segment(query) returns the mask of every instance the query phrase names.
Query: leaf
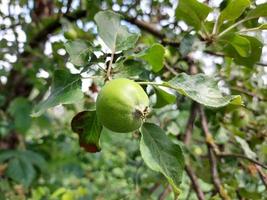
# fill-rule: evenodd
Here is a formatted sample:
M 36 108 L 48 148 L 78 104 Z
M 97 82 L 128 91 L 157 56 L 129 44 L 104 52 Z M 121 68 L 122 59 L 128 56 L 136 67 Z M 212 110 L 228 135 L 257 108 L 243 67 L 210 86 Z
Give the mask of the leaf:
M 102 127 L 97 119 L 96 112 L 94 111 L 84 111 L 79 113 L 72 119 L 71 124 L 72 130 L 77 133 L 78 133 L 79 137 L 80 146 L 84 148 L 87 152 L 93 153 L 101 151 L 99 140 L 102 129 Z
M 65 44 L 66 51 L 67 51 L 70 56 L 70 62 L 75 65 L 80 66 L 86 65 L 89 61 L 89 58 L 92 51 L 86 42 L 87 41 L 78 40 L 74 40 L 76 41 L 70 41 Z
M 250 6 L 250 0 L 232 0 L 227 4 L 226 8 L 223 9 L 219 16 L 218 23 L 218 30 L 220 26 L 224 21 L 233 21 L 240 17 L 243 12 L 244 12 L 246 8 Z
M 261 4 L 259 5 L 254 9 L 248 12 L 248 13 L 245 19 L 248 19 L 246 20 L 250 19 L 262 17 L 267 17 L 267 3 L 263 3 L 265 4 Z
M 164 60 L 165 48 L 160 44 L 153 44 L 152 46 L 145 50 L 135 55 L 138 57 L 144 60 L 149 64 L 151 65 L 152 69 L 154 72 L 158 72 L 162 69 L 164 65 L 163 64 Z
M 32 107 L 29 101 L 25 98 L 20 97 L 15 99 L 10 103 L 8 110 L 8 111 L 14 119 L 15 128 L 20 132 L 24 133 L 30 128 L 32 120 L 31 122 L 31 118 L 30 115 L 32 108 Z
M 0 163 L 1 163 L 12 158 L 13 156 L 14 158 L 17 154 L 17 151 L 11 150 L 2 150 L 0 153 Z
M 245 38 L 250 42 L 250 53 L 248 56 L 244 57 L 243 57 L 236 52 L 236 48 L 235 50 L 232 46 L 226 46 L 223 50 L 226 56 L 228 56 L 234 58 L 234 62 L 237 64 L 242 65 L 249 67 L 253 67 L 255 63 L 257 63 L 260 59 L 261 57 L 263 44 L 256 38 L 251 36 L 243 35 L 241 36 Z
M 144 123 L 141 129 L 142 136 L 140 146 L 141 155 L 145 162 L 148 167 L 155 171 L 162 173 L 167 179 L 172 186 L 175 192 L 179 194 L 179 185 L 182 179 L 184 167 L 184 158 L 183 153 L 181 147 L 177 144 L 172 143 L 163 130 L 154 124 L 148 123 Z
M 5 102 L 6 98 L 5 96 L 0 94 L 0 106 L 3 106 Z M 0 76 L 2 76 L 1 71 L 0 69 Z
M 25 151 L 20 151 L 20 157 L 23 157 L 26 161 L 31 163 L 31 164 L 36 166 L 37 167 L 41 170 L 43 170 L 46 166 L 46 162 L 43 157 L 39 154 L 35 152 L 28 150 L 23 150 Z
M 204 74 L 188 75 L 184 73 L 181 73 L 172 79 L 168 82 L 166 82 L 162 85 L 165 85 L 179 92 L 179 93 L 189 97 L 190 98 L 199 103 L 210 107 L 219 107 L 226 106 L 226 105 L 234 103 L 235 104 L 240 102 L 240 98 L 242 98 L 238 95 L 230 96 L 223 96 L 218 87 L 217 82 L 213 78 L 208 76 Z
M 118 63 L 118 66 L 113 69 L 113 72 L 114 78 L 130 78 L 135 79 L 133 78 L 138 78 L 139 75 L 146 71 L 145 67 L 146 63 L 144 63 L 144 62 L 132 59 L 128 59 L 120 63 Z
M 34 111 L 31 116 L 33 117 L 37 117 L 41 115 L 46 109 L 53 107 L 60 104 L 70 104 L 75 103 L 83 98 L 83 94 L 81 90 L 81 82 L 80 75 L 74 74 L 70 74 L 68 71 L 64 70 L 55 70 L 51 88 L 51 93 L 49 97 L 45 100 L 41 102 L 35 107 Z
M 163 90 L 158 87 L 154 86 L 155 91 L 157 99 L 156 104 L 152 107 L 156 108 L 160 108 L 165 106 L 169 104 L 173 104 L 176 100 L 176 96 L 173 95 Z
M 257 156 L 256 153 L 251 150 L 247 142 L 243 139 L 241 137 L 235 136 L 236 141 L 239 143 L 244 152 L 247 157 L 254 159 L 256 159 Z
M 212 10 L 211 8 L 204 4 L 199 2 L 196 0 L 180 0 L 177 8 L 176 9 L 176 17 L 178 20 L 182 20 L 186 22 L 187 24 L 192 26 L 197 30 L 199 30 L 201 27 L 201 23 L 205 20 L 208 15 Z
M 229 42 L 239 55 L 243 57 L 248 57 L 251 53 L 251 48 L 250 41 L 244 37 L 240 35 L 236 34 L 233 34 L 232 37 L 231 37 L 226 41 Z
M 181 52 L 182 57 L 185 57 L 192 49 L 193 44 L 195 39 L 195 36 L 190 34 L 187 34 L 181 41 L 179 48 L 180 54 Z
M 137 41 L 139 37 L 139 34 L 129 32 L 126 26 L 122 26 L 120 23 L 120 15 L 117 14 L 111 11 L 101 11 L 96 14 L 94 18 L 96 22 L 98 29 L 98 31 L 99 35 L 104 42 L 110 49 L 112 52 L 123 51 L 121 50 L 126 50 L 133 47 Z
M 14 158 L 9 161 L 8 166 L 6 173 L 5 172 L 6 176 L 7 176 L 16 181 L 23 184 L 25 187 L 29 187 L 36 175 L 36 172 L 31 164 L 23 159 L 20 159 L 17 157 Z

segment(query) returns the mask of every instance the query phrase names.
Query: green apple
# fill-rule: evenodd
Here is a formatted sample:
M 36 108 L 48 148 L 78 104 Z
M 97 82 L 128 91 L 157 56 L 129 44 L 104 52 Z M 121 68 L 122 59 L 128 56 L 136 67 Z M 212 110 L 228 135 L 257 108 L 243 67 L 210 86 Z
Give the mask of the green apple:
M 131 80 L 124 78 L 119 78 L 107 82 L 101 90 L 97 98 L 96 105 L 96 109 L 97 117 L 101 124 L 112 131 L 125 133 L 133 131 L 139 128 L 142 124 L 147 114 L 149 104 L 149 100 L 147 95 L 141 86 L 137 83 Z

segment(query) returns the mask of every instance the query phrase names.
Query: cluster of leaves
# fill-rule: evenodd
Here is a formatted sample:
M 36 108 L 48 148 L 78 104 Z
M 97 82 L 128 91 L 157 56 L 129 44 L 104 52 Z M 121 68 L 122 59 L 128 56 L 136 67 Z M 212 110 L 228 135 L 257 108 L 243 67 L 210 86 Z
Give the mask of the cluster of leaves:
M 130 33 L 125 26 L 121 25 L 120 16 L 110 11 L 100 11 L 95 17 L 99 35 L 111 52 L 111 59 L 109 62 L 113 64 L 113 58 L 116 53 L 121 54 L 114 63 L 114 70 L 119 64 L 120 68 L 119 73 L 124 70 L 124 62 L 131 61 L 134 65 L 127 64 L 128 72 L 135 68 L 136 62 L 141 62 L 140 59 L 145 61 L 152 71 L 157 72 L 163 68 L 163 59 L 165 51 L 164 47 L 160 44 L 156 44 L 138 53 L 124 52 L 133 48 L 138 39 L 139 35 L 134 33 Z M 154 170 L 162 172 L 170 182 L 177 193 L 179 193 L 178 187 L 181 181 L 184 164 L 183 154 L 180 147 L 171 143 L 160 128 L 153 124 L 145 123 L 141 130 L 142 136 L 140 149 L 143 158 L 149 167 Z M 215 80 L 203 74 L 199 74 L 191 76 L 181 73 L 169 81 L 158 84 L 175 90 L 181 94 L 187 96 L 200 103 L 212 107 L 219 107 L 224 106 L 230 103 L 237 105 L 241 104 L 240 96 L 223 96 L 220 91 Z M 33 116 L 39 116 L 42 112 L 51 107 L 61 104 L 71 104 L 83 98 L 81 90 L 81 82 L 82 76 L 69 74 L 62 70 L 55 72 L 54 80 L 52 84 L 50 96 L 38 105 Z M 100 124 L 97 120 L 95 111 L 84 111 L 77 114 L 72 121 L 72 129 L 79 134 L 80 146 L 90 152 L 95 152 L 100 151 L 100 146 L 99 141 L 102 128 Z M 89 66 L 95 64 L 100 65 L 101 63 L 97 59 L 96 55 L 92 55 L 96 50 L 94 46 L 88 46 L 82 41 L 71 41 L 66 44 L 66 49 L 70 55 L 70 59 L 72 63 L 83 68 L 86 67 L 86 70 L 90 70 Z M 113 69 L 111 64 L 108 64 L 105 76 L 112 77 Z M 157 99 L 163 99 L 162 95 L 170 95 L 158 88 L 161 92 L 157 94 Z M 130 74 L 138 77 L 139 73 L 135 75 L 132 71 Z M 127 73 L 122 77 L 130 78 Z M 91 62 L 92 57 L 96 57 L 92 63 Z M 149 70 L 144 67 L 143 70 Z M 153 85 L 158 83 L 150 83 Z M 169 104 L 168 102 L 162 106 Z
M 5 178 L 1 185 L 1 190 L 8 191 L 14 188 L 17 195 L 8 192 L 3 198 L 14 199 L 18 196 L 23 196 L 29 191 L 31 199 L 94 199 L 99 198 L 117 199 L 156 198 L 170 183 L 175 193 L 181 192 L 180 199 L 196 198 L 195 194 L 191 195 L 190 178 L 183 173 L 185 163 L 189 163 L 197 172 L 201 187 L 206 194 L 206 198 L 218 198 L 213 195 L 214 188 L 210 181 L 211 175 L 207 165 L 205 139 L 202 135 L 201 121 L 197 118 L 192 135 L 192 145 L 186 146 L 176 139 L 183 139 L 190 112 L 191 103 L 196 102 L 205 106 L 211 132 L 217 145 L 226 152 L 243 153 L 250 159 L 266 160 L 266 102 L 266 84 L 261 85 L 255 77 L 262 77 L 264 72 L 255 67 L 260 61 L 263 45 L 259 38 L 246 33 L 267 29 L 265 24 L 261 24 L 258 19 L 266 16 L 267 3 L 252 8 L 249 0 L 223 1 L 220 6 L 220 12 L 215 21 L 208 21 L 207 17 L 214 9 L 195 0 L 180 0 L 175 11 L 176 21 L 183 20 L 190 28 L 177 35 L 171 25 L 161 31 L 159 41 L 147 35 L 129 31 L 130 25 L 126 23 L 128 18 L 110 11 L 101 11 L 101 2 L 87 1 L 90 10 L 87 21 L 94 21 L 97 27 L 97 34 L 84 31 L 70 21 L 67 15 L 59 21 L 63 27 L 64 35 L 69 41 L 65 43 L 56 41 L 52 45 L 52 58 L 46 56 L 31 62 L 35 68 L 23 71 L 23 61 L 16 63 L 18 69 L 29 76 L 39 94 L 43 96 L 51 81 L 36 78 L 39 69 L 45 64 L 45 70 L 53 75 L 51 87 L 46 99 L 33 108 L 32 98 L 35 103 L 41 97 L 33 93 L 29 96 L 14 98 L 2 116 L 0 127 L 1 136 L 5 136 L 12 132 L 22 133 L 25 138 L 17 150 L 5 150 L 0 153 L 0 174 Z M 153 108 L 147 121 L 140 130 L 141 136 L 137 133 L 119 135 L 101 127 L 96 119 L 93 96 L 107 80 L 121 77 L 128 78 L 153 86 L 145 88 L 150 97 Z M 219 172 L 228 194 L 232 198 L 242 197 L 256 199 L 265 199 L 264 186 L 256 176 L 256 170 L 254 165 L 227 157 L 221 162 Z M 209 55 L 224 57 L 224 63 L 216 67 L 215 78 L 201 73 L 191 75 L 175 72 L 188 72 L 193 62 L 200 71 L 205 67 L 189 56 L 195 48 Z M 35 36 L 34 31 L 49 29 L 57 18 L 50 16 L 36 29 L 28 28 L 30 38 Z M 70 61 L 79 72 L 75 74 L 63 67 L 67 59 L 56 53 L 64 48 L 68 52 Z M 218 86 L 218 80 L 224 80 L 232 95 L 224 95 Z M 158 9 L 162 6 L 171 7 L 169 0 L 159 3 L 151 1 L 152 8 Z M 85 93 L 80 89 L 88 80 L 94 87 Z M 0 98 L 0 105 L 6 105 L 5 100 L 8 96 L 7 90 Z M 53 114 L 61 111 L 62 107 L 50 108 L 64 104 L 64 117 Z M 143 159 L 148 167 L 166 177 L 167 183 L 159 174 L 148 170 L 143 164 Z M 111 1 L 105 1 L 107 7 L 112 7 L 115 3 Z M 40 52 L 27 51 L 38 58 Z M 24 188 L 17 188 L 12 184 L 22 184 Z M 247 109 L 240 108 L 243 99 Z M 102 152 L 94 154 L 85 154 L 91 152 Z M 72 129 L 77 135 L 71 133 L 70 124 Z M 247 170 L 252 176 L 247 177 Z M 101 39 L 94 40 L 98 35 Z M 118 1 L 118 5 L 124 4 Z

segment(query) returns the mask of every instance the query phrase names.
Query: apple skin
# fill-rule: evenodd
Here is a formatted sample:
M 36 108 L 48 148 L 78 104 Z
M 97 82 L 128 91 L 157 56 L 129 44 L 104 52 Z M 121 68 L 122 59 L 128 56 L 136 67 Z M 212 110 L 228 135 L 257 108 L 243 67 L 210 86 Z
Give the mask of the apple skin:
M 106 83 L 100 92 L 97 98 L 96 105 L 96 109 L 97 117 L 100 123 L 105 127 L 115 132 L 126 133 L 131 132 L 139 128 L 142 124 L 146 115 L 147 110 L 149 105 L 149 99 L 147 95 L 141 86 L 137 83 L 131 80 L 124 78 L 118 78 L 110 81 Z

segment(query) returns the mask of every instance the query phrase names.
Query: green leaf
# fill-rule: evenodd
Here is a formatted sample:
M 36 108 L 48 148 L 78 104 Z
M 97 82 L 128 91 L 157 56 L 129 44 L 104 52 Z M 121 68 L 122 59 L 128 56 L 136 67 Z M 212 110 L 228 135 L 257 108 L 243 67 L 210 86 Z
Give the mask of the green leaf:
M 181 73 L 169 81 L 164 83 L 166 86 L 174 89 L 179 92 L 179 93 L 189 97 L 190 98 L 199 103 L 210 107 L 219 107 L 226 106 L 226 105 L 234 103 L 235 104 L 240 102 L 240 97 L 239 95 L 229 96 L 223 96 L 218 87 L 217 82 L 213 78 L 208 76 L 204 74 L 188 75 L 184 73 Z
M 135 55 L 138 57 L 144 60 L 149 64 L 151 65 L 152 69 L 154 72 L 158 72 L 163 68 L 164 64 L 164 60 L 165 48 L 160 44 L 153 44 L 152 46 L 137 54 Z
M 262 17 L 267 17 L 267 3 L 263 3 L 265 4 L 261 4 L 259 5 L 254 9 L 248 12 L 246 19 L 250 19 Z
M 224 21 L 233 21 L 240 17 L 243 12 L 244 12 L 246 8 L 250 6 L 250 0 L 231 0 L 223 10 L 220 14 L 219 16 L 218 23 L 218 30 L 220 26 Z
M 244 152 L 247 157 L 254 159 L 256 159 L 257 156 L 255 152 L 253 152 L 246 141 L 247 140 L 242 139 L 241 137 L 235 136 L 236 141 L 239 143 Z
M 231 37 L 227 38 L 226 42 L 228 42 L 236 51 L 240 56 L 244 57 L 248 57 L 251 53 L 251 47 L 250 42 L 247 38 L 237 34 L 231 34 Z
M 14 119 L 15 128 L 20 132 L 24 133 L 30 128 L 32 120 L 30 116 L 30 115 L 32 108 L 32 107 L 29 101 L 25 98 L 20 97 L 15 99 L 10 103 L 8 110 L 8 111 Z
M 101 125 L 97 119 L 96 112 L 94 111 L 84 111 L 79 113 L 72 119 L 71 124 L 72 130 L 77 133 L 78 133 L 79 137 L 80 146 L 84 148 L 87 152 L 89 152 L 93 153 L 101 151 L 99 140 L 102 129 Z
M 133 47 L 137 41 L 139 37 L 139 34 L 129 32 L 126 26 L 122 26 L 120 22 L 121 20 L 119 15 L 111 11 L 101 11 L 96 14 L 94 18 L 96 22 L 98 29 L 98 31 L 99 35 L 104 42 L 110 49 L 112 52 L 123 51 L 121 50 L 126 50 Z
M 179 186 L 181 182 L 183 174 L 184 166 L 184 158 L 183 153 L 181 147 L 177 144 L 172 143 L 163 130 L 159 127 L 154 124 L 148 123 L 144 123 L 141 129 L 142 137 L 140 143 L 140 147 L 141 155 L 145 162 L 148 167 L 155 171 L 162 173 L 167 179 L 172 186 L 175 192 L 179 194 Z
M 0 106 L 3 106 L 5 102 L 6 98 L 5 96 L 0 94 Z M 0 77 L 2 74 L 1 73 L 1 69 L 0 72 Z
M 45 167 L 46 163 L 46 162 L 43 157 L 39 154 L 35 152 L 28 150 L 5 150 L 0 152 L 0 162 L 4 162 L 13 158 L 16 158 L 23 159 L 27 162 L 32 164 L 33 165 L 34 165 L 40 169 L 42 169 Z
M 17 151 L 11 150 L 4 150 L 0 151 L 0 163 L 1 163 L 12 158 L 13 157 L 14 157 L 17 155 Z
M 179 48 L 180 54 L 181 52 L 182 57 L 186 56 L 192 49 L 193 44 L 195 39 L 195 36 L 190 34 L 187 34 L 181 41 Z
M 70 62 L 75 65 L 80 66 L 86 65 L 89 61 L 89 58 L 92 51 L 89 46 L 86 42 L 87 41 L 78 40 L 74 40 L 76 41 L 70 41 L 65 44 L 66 51 L 67 51 L 70 56 Z
M 242 37 L 247 39 L 250 43 L 250 53 L 248 56 L 244 57 L 243 57 L 237 52 L 235 48 L 234 48 L 230 45 L 226 46 L 223 50 L 226 56 L 228 56 L 234 58 L 234 62 L 237 64 L 242 65 L 249 67 L 253 67 L 260 59 L 261 57 L 263 44 L 256 38 L 251 36 L 243 35 L 242 36 Z
M 7 172 L 6 170 L 5 175 L 9 177 L 15 181 L 20 183 L 24 185 L 25 187 L 29 187 L 36 175 L 36 172 L 31 164 L 23 159 L 21 159 L 17 157 L 13 158 L 13 160 L 12 158 L 8 164 Z
M 170 104 L 173 104 L 176 100 L 176 96 L 169 93 L 163 90 L 158 87 L 154 86 L 155 92 L 157 99 L 156 104 L 152 107 L 156 108 L 160 108 Z
M 196 0 L 180 0 L 178 6 L 176 10 L 176 17 L 178 20 L 182 20 L 186 22 L 187 24 L 192 26 L 197 30 L 199 30 L 201 27 L 201 23 L 205 20 L 208 15 L 212 10 L 211 8 L 204 4 L 199 2 Z
M 35 152 L 28 150 L 23 150 L 25 151 L 20 151 L 20 157 L 23 157 L 26 161 L 31 163 L 33 165 L 37 167 L 41 170 L 43 170 L 46 166 L 46 162 L 43 157 L 39 154 Z
M 60 104 L 70 104 L 75 103 L 83 98 L 83 94 L 81 90 L 81 82 L 80 75 L 74 74 L 70 74 L 68 71 L 64 70 L 55 70 L 51 88 L 51 93 L 49 97 L 45 100 L 41 102 L 35 107 L 34 111 L 31 116 L 33 117 L 37 117 L 41 115 L 46 109 L 53 107 Z
M 145 67 L 146 63 L 143 62 L 143 61 L 131 59 L 127 59 L 123 61 L 120 63 L 116 63 L 119 65 L 113 69 L 113 72 L 114 78 L 132 78 L 130 79 L 138 78 L 140 74 L 141 74 L 146 71 Z

